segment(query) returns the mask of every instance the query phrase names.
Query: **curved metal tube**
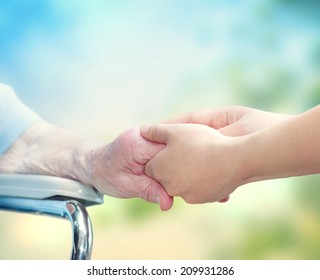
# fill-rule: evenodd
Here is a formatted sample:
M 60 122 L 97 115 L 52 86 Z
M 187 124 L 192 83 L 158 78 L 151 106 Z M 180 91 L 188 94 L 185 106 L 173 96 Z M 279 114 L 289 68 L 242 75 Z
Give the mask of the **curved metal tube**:
M 72 260 L 86 260 L 91 258 L 93 238 L 92 227 L 91 221 L 85 207 L 80 202 L 73 200 L 43 200 L 8 197 L 0 197 L 0 209 L 20 212 L 42 214 L 58 217 L 67 218 L 71 222 L 73 237 L 73 241 L 72 250 L 70 258 Z
M 73 200 L 64 202 L 66 203 L 66 208 L 68 212 L 66 213 L 72 225 L 73 231 L 73 242 L 72 251 L 70 259 L 75 260 L 85 260 L 91 258 L 93 239 L 92 226 L 91 221 L 85 207 L 80 203 Z

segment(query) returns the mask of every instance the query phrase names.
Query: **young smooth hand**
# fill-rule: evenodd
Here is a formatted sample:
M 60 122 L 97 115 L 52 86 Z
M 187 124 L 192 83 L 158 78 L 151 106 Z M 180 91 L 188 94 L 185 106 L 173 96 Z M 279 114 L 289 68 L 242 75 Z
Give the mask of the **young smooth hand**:
M 235 137 L 224 136 L 220 132 L 205 125 L 193 124 L 156 124 L 151 126 L 145 125 L 141 127 L 141 135 L 150 141 L 165 144 L 166 148 L 162 150 L 152 159 L 146 164 L 145 173 L 165 187 L 169 195 L 182 197 L 187 203 L 200 203 L 222 201 L 226 201 L 228 197 L 242 182 L 242 178 L 238 178 L 238 170 L 242 167 L 233 160 L 237 155 L 238 152 Z
M 158 181 L 166 188 L 169 195 L 183 197 L 187 202 L 196 203 L 219 201 L 230 194 L 238 187 L 247 183 L 271 179 L 320 173 L 320 148 L 318 143 L 320 138 L 319 120 L 320 116 L 320 105 L 300 114 L 291 116 L 275 114 L 242 107 L 231 107 L 226 109 L 202 111 L 181 116 L 173 120 L 182 124 L 159 124 L 141 127 L 141 135 L 151 141 L 166 144 L 166 148 L 162 150 L 151 160 L 147 164 L 145 170 L 147 175 Z M 193 125 L 189 122 L 199 123 Z
M 238 106 L 229 106 L 231 107 L 226 107 L 214 109 L 207 109 L 186 113 L 165 121 L 165 123 L 190 123 L 207 125 L 218 130 L 224 135 L 229 136 L 238 136 L 250 134 L 275 125 L 292 117 L 291 115 L 279 114 L 260 110 L 248 107 Z

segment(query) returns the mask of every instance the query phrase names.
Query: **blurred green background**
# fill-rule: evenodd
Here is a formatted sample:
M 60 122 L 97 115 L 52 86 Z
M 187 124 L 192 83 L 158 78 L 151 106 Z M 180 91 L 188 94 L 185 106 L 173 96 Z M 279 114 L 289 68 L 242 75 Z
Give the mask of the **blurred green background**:
M 233 105 L 243 105 L 271 111 L 297 114 L 320 103 L 320 1 L 260 0 L 237 1 L 233 0 L 212 1 L 208 0 L 147 1 L 57 0 L 5 0 L 0 2 L 0 82 L 10 84 L 24 102 L 49 121 L 83 135 L 111 141 L 124 130 L 143 123 L 156 122 L 184 112 L 203 108 Z M 138 199 L 123 200 L 105 197 L 105 205 L 88 208 L 93 222 L 94 234 L 93 259 L 320 259 L 320 199 L 319 176 L 304 177 L 267 181 L 247 185 L 238 189 L 226 204 L 189 205 L 177 197 L 172 211 L 162 213 L 158 207 Z M 37 216 L 0 212 L 0 259 L 68 259 L 71 245 L 70 226 L 67 221 Z

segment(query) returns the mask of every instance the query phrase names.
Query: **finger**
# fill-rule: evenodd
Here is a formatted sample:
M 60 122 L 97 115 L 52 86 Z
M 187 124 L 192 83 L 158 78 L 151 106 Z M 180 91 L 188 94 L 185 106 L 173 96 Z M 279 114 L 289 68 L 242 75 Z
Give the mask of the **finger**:
M 141 193 L 141 197 L 147 201 L 159 204 L 162 211 L 166 211 L 170 209 L 172 207 L 173 203 L 173 197 L 169 196 L 165 190 L 162 186 L 162 185 L 155 181 L 150 178 L 146 177 L 147 182 L 144 189 L 142 189 Z
M 141 138 L 141 146 L 139 154 L 137 158 L 137 161 L 141 164 L 145 164 L 157 154 L 162 150 L 164 149 L 166 145 L 152 142 L 140 136 Z
M 140 132 L 143 137 L 148 140 L 153 142 L 162 143 L 164 144 L 168 142 L 170 136 L 171 130 L 172 129 L 171 125 L 165 124 L 155 124 L 153 125 L 142 125 L 140 129 Z
M 219 130 L 220 133 L 225 136 L 231 136 L 229 137 L 239 136 L 243 134 L 243 132 L 239 126 L 240 125 L 236 122 L 228 126 L 224 127 L 220 129 Z
M 171 209 L 173 205 L 174 200 L 172 196 L 170 196 L 166 193 L 161 192 L 159 195 L 159 202 L 158 202 L 160 206 L 160 208 L 162 211 L 166 211 Z
M 229 202 L 230 197 L 228 196 L 223 199 L 218 201 L 218 202 L 223 203 L 227 202 L 228 200 Z
M 144 165 L 145 164 L 153 158 L 162 150 L 165 148 L 165 145 L 163 144 L 156 143 L 145 140 L 147 143 L 144 148 L 139 155 L 139 159 L 138 161 L 139 163 Z
M 220 109 L 208 109 L 186 113 L 170 119 L 163 122 L 164 123 L 172 124 L 173 123 L 190 123 L 206 125 L 211 127 L 217 129 L 224 127 L 228 125 L 227 113 L 227 109 L 226 108 L 222 108 Z
M 212 113 L 210 109 L 206 110 L 189 112 L 182 114 L 167 120 L 162 123 L 194 123 L 198 124 L 209 125 L 211 121 L 211 117 Z

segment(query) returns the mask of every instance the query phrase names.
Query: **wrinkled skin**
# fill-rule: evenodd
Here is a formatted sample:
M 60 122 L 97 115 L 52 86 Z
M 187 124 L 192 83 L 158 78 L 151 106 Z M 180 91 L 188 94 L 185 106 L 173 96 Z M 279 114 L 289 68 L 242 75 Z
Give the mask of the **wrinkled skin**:
M 38 121 L 28 128 L 20 138 L 11 146 L 7 152 L 0 157 L 0 172 L 11 173 L 49 175 L 74 179 L 86 184 L 93 186 L 103 193 L 109 195 L 121 198 L 125 198 L 138 197 L 154 203 L 159 203 L 162 210 L 166 210 L 170 209 L 173 203 L 173 199 L 169 196 L 161 185 L 144 174 L 144 165 L 159 152 L 163 147 L 163 145 L 152 143 L 142 138 L 138 129 L 133 129 L 125 132 L 120 135 L 112 142 L 108 144 L 85 138 L 50 124 L 44 121 Z
M 138 129 L 134 129 L 123 133 L 110 144 L 106 147 L 98 148 L 93 154 L 93 170 L 92 174 L 94 185 L 100 191 L 111 196 L 124 198 L 133 197 L 140 197 L 148 201 L 160 203 L 161 210 L 167 210 L 171 208 L 173 200 L 166 192 L 160 184 L 144 174 L 145 164 L 157 154 L 165 146 L 148 141 L 141 137 Z

